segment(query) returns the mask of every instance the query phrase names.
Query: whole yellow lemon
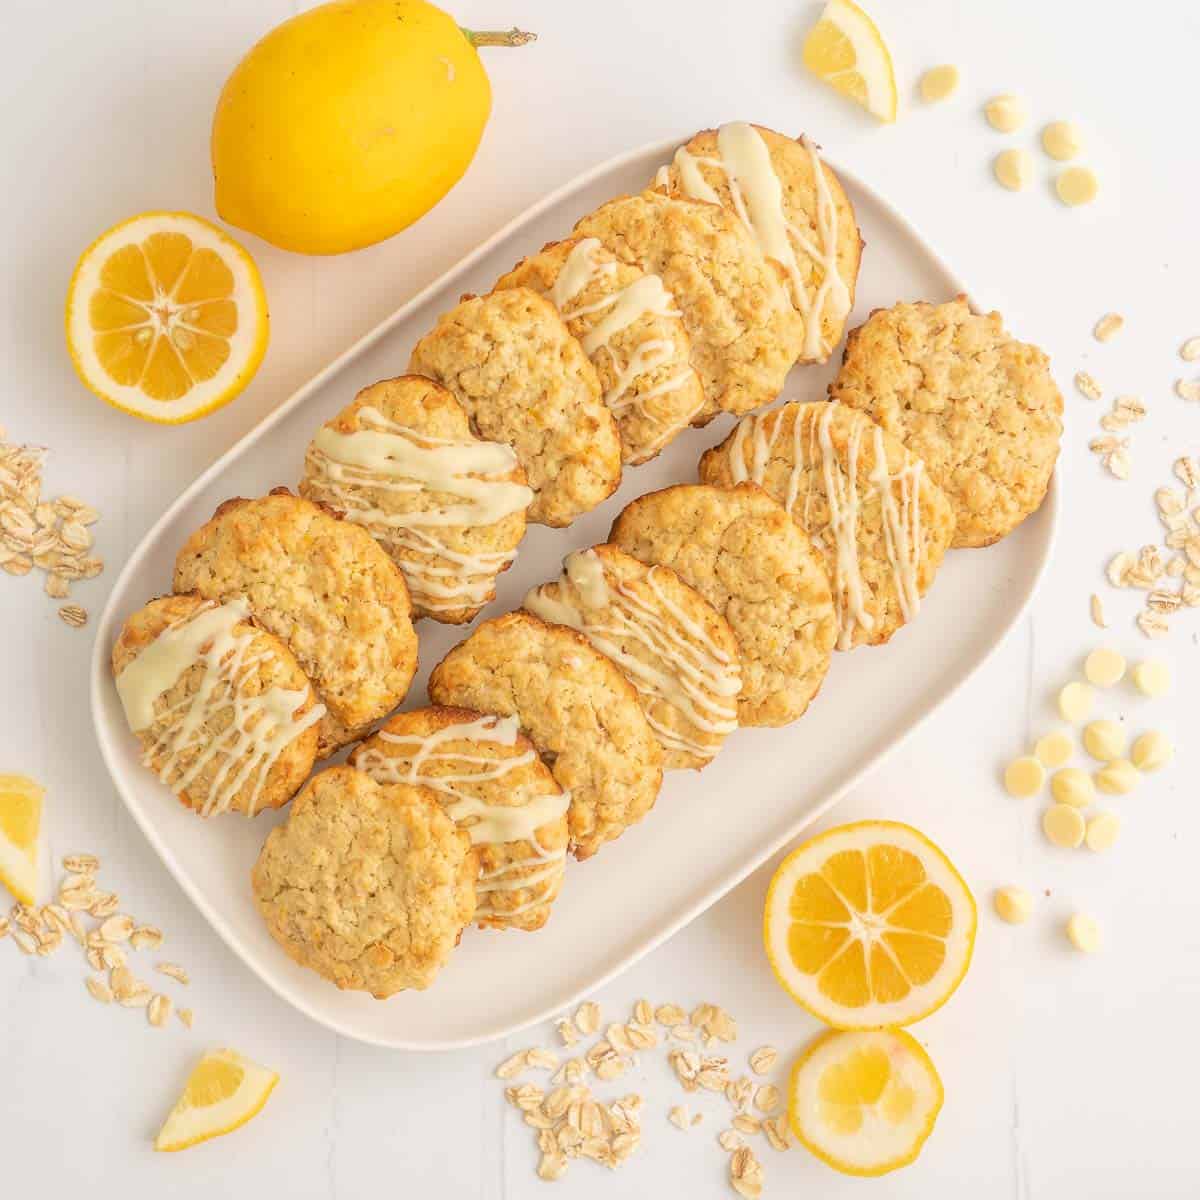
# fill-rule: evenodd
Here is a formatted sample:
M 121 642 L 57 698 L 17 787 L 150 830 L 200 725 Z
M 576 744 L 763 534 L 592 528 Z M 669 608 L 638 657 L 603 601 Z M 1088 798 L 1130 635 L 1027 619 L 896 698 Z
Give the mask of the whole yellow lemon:
M 364 247 L 397 233 L 429 210 L 462 177 L 476 150 L 492 106 L 490 88 L 476 45 L 519 45 L 533 39 L 524 33 L 478 34 L 460 28 L 449 15 L 423 0 L 335 0 L 294 17 L 273 29 L 248 52 L 225 84 L 215 112 L 211 144 L 217 210 L 223 219 L 280 247 L 309 254 L 333 254 Z

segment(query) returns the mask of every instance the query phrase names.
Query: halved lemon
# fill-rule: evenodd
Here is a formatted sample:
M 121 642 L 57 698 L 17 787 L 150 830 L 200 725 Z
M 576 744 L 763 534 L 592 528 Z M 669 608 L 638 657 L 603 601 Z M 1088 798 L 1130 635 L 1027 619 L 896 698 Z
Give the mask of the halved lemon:
M 38 886 L 38 841 L 44 789 L 32 779 L 21 775 L 3 774 L 0 778 L 0 881 L 21 904 L 35 905 Z
M 873 1029 L 913 1023 L 939 1008 L 958 986 L 970 962 L 976 930 L 976 906 L 967 885 L 944 854 L 921 833 L 904 823 L 865 821 L 833 829 L 800 846 L 781 863 L 770 883 L 763 916 L 766 953 L 780 982 L 796 1001 L 827 1024 L 844 1029 Z
M 897 94 L 893 64 L 889 50 L 873 20 L 852 0 L 830 0 L 816 24 L 807 35 L 803 48 L 803 61 L 811 71 L 836 90 L 854 100 L 883 122 L 894 122 L 897 114 Z
M 183 1150 L 204 1141 L 229 1133 L 245 1124 L 262 1109 L 279 1079 L 278 1074 L 254 1063 L 229 1048 L 206 1054 L 192 1072 L 182 1095 L 167 1118 L 155 1140 L 154 1147 L 156 1151 L 173 1152 Z
M 261 364 L 268 340 L 268 311 L 260 273 L 247 252 L 214 224 L 189 213 L 151 211 L 109 229 L 86 250 L 78 262 L 69 287 L 66 309 L 66 341 L 77 372 L 86 386 L 111 405 L 147 420 L 174 424 L 193 420 L 224 405 L 244 389 Z
M 815 1155 L 842 1173 L 876 1177 L 913 1162 L 932 1130 L 945 1098 L 941 1080 L 928 1054 L 913 1037 L 900 1029 L 873 1031 L 831 1031 L 819 1037 L 802 1055 L 792 1069 L 788 1101 L 789 1123 L 798 1140 Z

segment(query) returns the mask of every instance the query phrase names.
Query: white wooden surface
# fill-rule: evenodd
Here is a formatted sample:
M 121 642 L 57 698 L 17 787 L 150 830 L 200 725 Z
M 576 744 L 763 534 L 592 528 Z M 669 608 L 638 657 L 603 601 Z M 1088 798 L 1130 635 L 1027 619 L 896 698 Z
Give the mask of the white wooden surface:
M 798 1150 L 781 1157 L 763 1147 L 769 1195 L 1052 1197 L 1196 1196 L 1200 909 L 1192 851 L 1200 829 L 1195 803 L 1198 613 L 1181 615 L 1163 644 L 1178 674 L 1173 697 L 1150 705 L 1123 688 L 1103 701 L 1135 729 L 1158 724 L 1179 739 L 1177 765 L 1117 806 L 1126 820 L 1119 845 L 1106 857 L 1050 851 L 1036 830 L 1035 807 L 1004 796 L 996 768 L 1054 722 L 1049 698 L 1098 638 L 1086 619 L 1089 592 L 1104 590 L 1114 625 L 1109 639 L 1134 657 L 1151 649 L 1131 625 L 1137 598 L 1107 591 L 1099 569 L 1111 552 L 1159 539 L 1151 498 L 1178 453 L 1200 453 L 1200 410 L 1172 395 L 1179 342 L 1200 331 L 1192 79 L 1200 38 L 1200 15 L 1184 0 L 1137 9 L 1103 0 L 1014 0 L 991 7 L 948 0 L 874 0 L 899 64 L 906 111 L 897 127 L 880 130 L 808 79 L 799 64 L 799 42 L 818 4 L 612 0 L 602 7 L 534 0 L 458 0 L 463 24 L 521 24 L 542 34 L 535 49 L 488 56 L 496 103 L 485 143 L 465 181 L 426 221 L 381 247 L 332 261 L 292 258 L 251 240 L 271 297 L 273 342 L 259 380 L 227 411 L 175 432 L 142 426 L 95 403 L 76 382 L 62 347 L 61 301 L 77 252 L 110 223 L 151 206 L 211 211 L 206 141 L 212 105 L 228 68 L 264 29 L 301 6 L 277 0 L 60 0 L 9 0 L 0 52 L 0 240 L 9 285 L 0 291 L 0 348 L 7 371 L 0 420 L 15 437 L 52 446 L 47 488 L 74 491 L 100 506 L 99 550 L 115 567 L 182 485 L 337 351 L 548 188 L 621 148 L 737 116 L 811 133 L 892 198 L 1017 331 L 1050 351 L 1067 401 L 1065 517 L 1056 562 L 1033 614 L 959 696 L 836 812 L 835 820 L 881 816 L 913 822 L 944 845 L 974 888 L 983 909 L 974 966 L 951 1004 L 916 1029 L 944 1075 L 947 1105 L 919 1163 L 881 1184 L 840 1178 Z M 0 581 L 0 769 L 26 771 L 48 784 L 48 851 L 97 850 L 128 908 L 166 928 L 170 955 L 191 969 L 195 1031 L 151 1032 L 136 1015 L 87 1000 L 76 955 L 31 961 L 0 943 L 0 1153 L 7 1194 L 65 1195 L 93 1180 L 104 1195 L 206 1197 L 218 1190 L 329 1200 L 382 1193 L 492 1199 L 541 1195 L 529 1133 L 504 1106 L 490 1071 L 506 1046 L 435 1057 L 390 1054 L 335 1039 L 277 1001 L 228 953 L 172 883 L 122 809 L 93 747 L 83 685 L 90 635 L 61 626 L 36 579 Z M 765 870 L 596 998 L 616 1016 L 636 998 L 722 1002 L 742 1023 L 739 1056 L 766 1040 L 791 1051 L 817 1030 L 774 986 L 758 945 Z M 648 1097 L 643 1149 L 616 1176 L 580 1162 L 558 1188 L 573 1197 L 725 1196 L 724 1157 L 714 1143 L 723 1100 L 689 1136 L 665 1123 L 678 1094 L 659 1055 L 650 1055 L 629 1083 Z M 283 1084 L 252 1128 L 178 1159 L 152 1155 L 148 1141 L 199 1050 L 228 1043 L 282 1071 Z M 1104 191 L 1090 211 L 1066 212 L 1053 201 L 1046 159 L 1037 186 L 1017 197 L 990 183 L 990 156 L 1059 116 L 1080 120 Z M 1134 476 L 1122 485 L 1104 476 L 1085 448 L 1099 412 L 1069 386 L 1084 366 L 1112 392 L 1143 395 L 1151 415 L 1133 434 Z M 1022 92 L 1034 111 L 1028 130 L 1008 140 L 983 125 L 978 104 L 1001 89 Z M 1015 881 L 1037 891 L 1036 919 L 1020 931 L 1001 926 L 986 907 L 991 888 Z M 912 102 L 918 71 L 946 60 L 965 72 L 959 98 L 931 110 Z M 1105 952 L 1088 960 L 1065 949 L 1060 925 L 1077 906 L 1102 921 Z M 1104 348 L 1090 340 L 1092 321 L 1110 308 L 1126 314 L 1125 334 Z M 77 592 L 97 612 L 111 573 Z M 1154 29 L 1134 23 L 1152 8 Z

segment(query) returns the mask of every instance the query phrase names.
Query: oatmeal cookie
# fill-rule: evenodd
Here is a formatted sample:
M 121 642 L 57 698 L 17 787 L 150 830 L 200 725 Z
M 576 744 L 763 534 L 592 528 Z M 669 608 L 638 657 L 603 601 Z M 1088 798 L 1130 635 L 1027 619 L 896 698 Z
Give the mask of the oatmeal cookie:
M 804 323 L 789 301 L 781 266 L 765 258 L 745 225 L 719 205 L 671 198 L 654 191 L 613 200 L 576 224 L 575 235 L 596 238 L 621 261 L 658 275 L 675 299 L 692 343 L 692 361 L 702 381 L 706 403 L 693 423 L 704 423 L 722 411 L 742 414 L 777 398 L 788 372 L 803 350 Z
M 614 664 L 574 630 L 546 623 L 526 612 L 515 612 L 485 622 L 435 666 L 429 681 L 429 695 L 435 703 L 516 717 L 570 799 L 568 822 L 572 850 L 578 859 L 589 857 L 652 809 L 662 780 L 662 751 L 642 711 L 636 691 Z
M 726 618 L 737 640 L 741 657 L 742 689 L 738 704 L 739 722 L 744 725 L 782 725 L 801 717 L 823 681 L 838 632 L 828 580 L 819 554 L 781 505 L 756 485 L 747 483 L 731 488 L 682 484 L 637 498 L 619 514 L 608 540 L 643 562 L 668 565 Z
M 192 810 L 203 816 L 229 811 L 250 815 L 286 804 L 311 772 L 317 751 L 317 725 L 324 711 L 299 665 L 282 641 L 250 623 L 248 606 L 241 599 L 221 606 L 187 594 L 157 598 L 128 617 L 112 649 L 111 666 L 127 721 L 142 748 L 142 762 Z
M 407 988 L 426 989 L 444 965 L 475 910 L 474 883 L 478 868 L 475 852 L 429 790 L 404 784 L 379 785 L 366 774 L 347 766 L 333 766 L 317 774 L 293 802 L 286 821 L 270 832 L 251 874 L 253 896 L 272 936 L 292 959 L 344 989 L 367 991 L 380 1000 Z
M 225 501 L 207 524 L 192 534 L 177 556 L 173 586 L 177 592 L 195 592 L 203 598 L 223 603 L 244 597 L 256 622 L 285 642 L 311 681 L 328 711 L 320 726 L 320 757 L 362 734 L 404 698 L 417 666 L 417 639 L 411 622 L 408 592 L 401 571 L 363 528 L 336 518 L 310 501 L 279 490 L 259 499 Z
M 545 924 L 562 883 L 568 839 L 567 798 L 527 737 L 520 733 L 517 718 L 435 706 L 397 714 L 353 752 L 349 762 L 379 782 L 418 785 L 435 792 L 444 810 L 469 837 L 480 859 L 481 873 L 475 885 L 478 903 L 474 918 L 480 927 L 538 930 Z
M 724 487 L 748 481 L 759 484 L 778 500 L 821 552 L 832 589 L 839 630 L 838 649 L 881 644 L 916 614 L 953 535 L 954 516 L 946 496 L 927 476 L 922 461 L 862 413 L 833 402 L 789 403 L 766 413 L 745 417 L 724 443 L 706 452 L 699 463 L 702 482 Z
M 821 160 L 813 143 L 805 136 L 794 139 L 766 128 L 741 121 L 696 133 L 654 181 L 670 195 L 721 204 L 745 224 L 764 254 L 784 267 L 791 300 L 804 321 L 803 362 L 825 362 L 840 339 L 852 307 L 863 244 L 851 204 L 834 172 Z
M 549 243 L 538 253 L 528 257 L 497 282 L 496 291 L 524 286 L 550 299 L 596 368 L 605 401 L 618 423 L 624 463 L 635 466 L 652 458 L 690 423 L 704 404 L 703 385 L 690 363 L 691 343 L 674 300 L 660 278 L 619 260 L 594 237 Z
M 407 376 L 377 383 L 360 391 L 354 401 L 320 429 L 306 453 L 301 493 L 369 531 L 403 571 L 416 615 L 447 623 L 469 622 L 495 595 L 495 578 L 512 564 L 525 529 L 525 511 L 534 497 L 514 452 L 508 445 L 480 440 L 472 434 L 466 412 L 448 390 L 421 376 Z
M 700 769 L 713 759 L 728 734 L 738 727 L 737 698 L 742 688 L 738 644 L 726 620 L 694 589 L 682 581 L 669 567 L 644 564 L 612 545 L 603 544 L 567 555 L 562 576 L 529 592 L 523 606 L 544 620 L 576 629 L 615 663 L 638 691 L 648 722 L 664 748 L 664 767 Z
M 1053 472 L 1062 430 L 1062 398 L 1050 374 L 1048 357 L 1037 347 L 1017 341 L 1005 332 L 1000 314 L 974 315 L 964 295 L 946 304 L 902 303 L 875 312 L 847 337 L 843 365 L 829 390 L 831 398 L 867 413 L 923 460 L 930 476 L 946 494 L 957 518 L 953 547 L 982 547 L 1000 540 L 1041 505 Z
M 549 300 L 524 287 L 468 298 L 440 317 L 434 330 L 416 343 L 408 369 L 446 385 L 465 408 L 479 436 L 512 446 L 535 495 L 527 514 L 530 521 L 562 528 L 598 505 L 616 490 L 621 478 L 621 445 L 615 420 L 604 403 L 595 369 Z

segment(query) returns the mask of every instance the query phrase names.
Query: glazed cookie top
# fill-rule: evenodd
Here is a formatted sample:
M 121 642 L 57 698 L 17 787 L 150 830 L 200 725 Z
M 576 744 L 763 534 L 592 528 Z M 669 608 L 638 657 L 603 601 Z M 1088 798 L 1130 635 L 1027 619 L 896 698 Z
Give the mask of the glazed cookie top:
M 594 237 L 550 243 L 497 281 L 496 291 L 524 285 L 551 300 L 596 367 L 605 403 L 618 421 L 624 463 L 638 464 L 649 460 L 686 427 L 704 404 L 703 387 L 690 361 L 691 344 L 675 301 L 659 277 L 619 260 Z
M 515 717 L 553 771 L 556 781 L 570 796 L 568 819 L 572 850 L 578 859 L 589 857 L 641 818 L 653 807 L 662 779 L 662 751 L 642 711 L 637 692 L 614 664 L 579 633 L 560 625 L 548 624 L 527 612 L 515 612 L 484 622 L 434 668 L 428 686 L 433 702 Z
M 801 717 L 825 676 L 837 634 L 832 598 L 820 555 L 780 504 L 754 483 L 728 488 L 700 485 L 678 485 L 634 499 L 618 516 L 608 540 L 643 562 L 668 565 L 727 619 L 741 650 L 742 686 L 737 710 L 742 725 L 782 725 Z
M 824 362 L 840 339 L 853 304 L 862 246 L 854 211 L 835 173 L 821 160 L 814 144 L 804 134 L 796 140 L 764 127 L 736 121 L 714 130 L 703 130 L 677 151 L 671 164 L 660 171 L 655 183 L 670 195 L 721 204 L 745 225 L 764 254 L 784 267 L 791 301 L 804 320 L 802 362 Z
M 327 753 L 391 710 L 405 695 L 417 666 L 417 641 L 410 617 L 409 595 L 400 570 L 363 528 L 332 516 L 319 506 L 282 490 L 255 500 L 234 499 L 222 504 L 209 522 L 193 533 L 177 555 L 174 583 L 176 592 L 195 592 L 203 598 L 223 602 L 244 598 L 257 623 L 280 638 L 290 648 L 329 711 L 322 723 L 320 754 Z
M 697 592 L 667 567 L 646 565 L 612 545 L 601 545 L 566 556 L 562 577 L 530 591 L 523 606 L 546 621 L 576 628 L 621 669 L 640 695 L 645 714 L 664 751 L 664 765 L 669 768 L 701 768 L 714 758 L 727 735 L 737 728 L 737 698 L 742 688 L 738 644 L 726 620 Z
M 569 800 L 520 728 L 515 717 L 488 715 L 465 709 L 430 707 L 398 714 L 352 753 L 350 763 L 381 783 L 405 783 L 422 786 L 435 793 L 446 812 L 469 837 L 480 858 L 481 872 L 476 888 L 478 903 L 475 918 L 480 927 L 541 929 L 562 884 L 568 839 L 567 812 Z
M 317 752 L 317 725 L 324 712 L 301 668 L 282 641 L 249 623 L 249 607 L 240 599 L 221 606 L 188 594 L 158 598 L 128 617 L 113 647 L 111 665 L 126 720 L 143 748 L 143 763 L 177 794 L 182 803 L 204 817 L 229 810 L 249 815 L 285 804 L 309 775 Z
M 549 300 L 524 287 L 468 298 L 440 317 L 434 330 L 416 343 L 409 369 L 439 381 L 458 397 L 479 436 L 512 446 L 535 495 L 527 514 L 531 521 L 561 528 L 602 502 L 618 487 L 621 476 L 621 448 L 616 422 L 604 403 L 595 369 Z
M 766 413 L 745 417 L 724 443 L 704 453 L 700 463 L 701 481 L 723 487 L 748 481 L 761 485 L 786 508 L 822 555 L 832 587 L 839 630 L 838 649 L 886 642 L 898 627 L 914 618 L 953 535 L 954 517 L 947 498 L 927 476 L 922 461 L 862 413 L 832 402 L 789 403 Z
M 406 988 L 425 989 L 448 959 L 475 908 L 474 880 L 479 866 L 466 834 L 460 832 L 428 790 L 403 784 L 379 785 L 364 773 L 347 766 L 333 766 L 315 775 L 293 803 L 286 821 L 270 832 L 252 872 L 253 896 L 272 935 L 292 959 L 345 989 L 364 990 L 381 1000 Z
M 496 575 L 511 565 L 525 528 L 525 512 L 533 497 L 514 451 L 507 445 L 479 440 L 472 434 L 466 412 L 450 392 L 433 381 L 418 375 L 379 382 L 361 391 L 354 401 L 320 429 L 306 453 L 302 494 L 366 529 L 388 552 L 404 573 L 416 615 L 451 623 L 469 622 L 494 596 Z
M 705 404 L 696 421 L 704 421 L 722 411 L 745 413 L 778 397 L 786 375 L 803 350 L 803 321 L 790 303 L 781 266 L 766 259 L 743 223 L 719 205 L 670 198 L 660 192 L 651 191 L 612 200 L 576 224 L 575 234 L 596 238 L 621 261 L 658 275 L 675 299 L 692 342 L 692 360 L 704 386 Z
M 875 313 L 848 336 L 843 365 L 829 391 L 832 399 L 864 411 L 923 460 L 931 478 L 946 494 L 956 514 L 955 547 L 984 547 L 1005 536 L 1042 503 L 1057 457 L 1062 427 L 1062 398 L 1049 372 L 1049 360 L 1041 350 L 1007 335 L 1000 314 L 974 315 L 962 295 L 947 304 L 901 303 Z

